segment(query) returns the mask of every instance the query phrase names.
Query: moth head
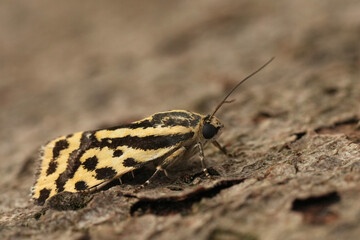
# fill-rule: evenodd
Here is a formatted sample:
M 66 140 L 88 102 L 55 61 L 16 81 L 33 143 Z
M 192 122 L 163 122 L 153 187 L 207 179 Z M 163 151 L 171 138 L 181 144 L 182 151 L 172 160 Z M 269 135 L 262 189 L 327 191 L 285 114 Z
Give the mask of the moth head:
M 204 118 L 202 128 L 202 134 L 203 138 L 207 140 L 211 140 L 211 139 L 215 140 L 218 135 L 219 137 L 222 127 L 223 129 L 223 124 L 215 117 L 210 118 L 210 115 L 209 115 Z

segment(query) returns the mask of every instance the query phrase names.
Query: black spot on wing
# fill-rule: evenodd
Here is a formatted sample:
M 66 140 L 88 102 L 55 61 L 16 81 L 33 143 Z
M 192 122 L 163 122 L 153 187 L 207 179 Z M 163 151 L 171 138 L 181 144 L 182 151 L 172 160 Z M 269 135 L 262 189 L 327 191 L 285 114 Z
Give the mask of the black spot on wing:
M 89 147 L 91 144 L 91 133 L 87 132 L 83 132 L 80 142 L 81 142 L 80 145 L 79 149 L 74 150 L 69 156 L 67 163 L 67 166 L 64 172 L 62 172 L 56 180 L 55 182 L 57 187 L 57 191 L 58 193 L 64 191 L 64 186 L 69 179 L 73 178 L 74 175 L 76 171 L 77 171 L 81 164 L 80 158 Z
M 192 127 L 196 126 L 199 122 L 201 118 L 201 116 L 190 112 L 176 111 L 174 112 L 166 112 L 154 114 L 152 117 L 153 124 L 156 125 L 160 125 L 166 127 L 181 126 L 188 127 Z
M 153 123 L 151 121 L 147 120 L 141 120 L 143 121 L 139 121 L 134 123 L 123 125 L 122 128 L 126 128 L 133 129 L 141 128 L 145 129 L 146 128 L 153 127 Z
M 123 166 L 126 167 L 136 167 L 142 163 L 138 162 L 133 158 L 128 158 L 123 161 Z
M 68 140 L 64 139 L 56 142 L 54 148 L 52 149 L 53 153 L 53 157 L 50 162 L 47 170 L 46 173 L 47 176 L 55 172 L 58 165 L 58 164 L 56 161 L 56 160 L 59 156 L 61 151 L 68 148 L 69 146 Z
M 58 167 L 58 162 L 54 161 L 50 161 L 48 168 L 46 172 L 47 177 L 48 176 L 56 171 L 57 165 Z
M 73 178 L 73 177 L 75 173 L 78 169 L 80 167 L 81 163 L 79 159 L 80 158 L 79 155 L 81 155 L 81 150 L 79 149 L 77 150 L 75 150 L 71 153 L 67 162 L 67 166 L 66 170 L 59 175 L 59 176 L 56 180 L 57 192 L 61 192 L 64 191 L 64 186 L 69 179 Z
M 147 119 L 128 124 L 107 128 L 107 130 L 114 130 L 123 128 L 134 129 L 142 128 L 144 129 L 149 128 L 153 128 L 158 126 L 167 127 L 179 126 L 190 127 L 194 127 L 200 122 L 201 116 L 195 113 L 188 112 L 184 111 L 171 111 L 159 113 L 152 115 L 150 119 Z
M 61 151 L 68 148 L 69 146 L 69 144 L 67 140 L 63 139 L 64 140 L 60 140 L 56 142 L 54 147 L 53 150 L 53 160 L 57 158 L 60 154 L 60 150 Z
M 95 170 L 96 174 L 95 178 L 99 180 L 107 179 L 111 179 L 116 176 L 117 173 L 113 168 L 109 167 L 104 167 L 106 168 L 100 168 Z
M 124 128 L 134 129 L 141 128 L 146 129 L 144 128 L 154 127 L 153 122 L 152 122 L 148 120 L 142 120 L 140 121 L 128 124 L 120 125 L 121 126 L 116 126 L 108 128 L 105 129 L 110 130 L 114 130 Z
M 115 150 L 113 153 L 113 157 L 120 157 L 123 153 L 123 151 L 118 149 L 119 150 Z
M 48 198 L 50 194 L 51 190 L 44 188 L 41 190 L 40 191 L 40 195 L 38 199 L 35 199 L 36 203 L 39 205 L 43 205 Z
M 89 187 L 88 186 L 85 181 L 79 181 L 75 183 L 75 189 L 79 191 L 85 190 Z
M 66 135 L 66 137 L 67 139 L 72 137 L 73 135 L 74 134 L 70 134 Z
M 149 150 L 153 150 L 157 149 L 170 147 L 175 145 L 181 142 L 192 138 L 195 132 L 187 132 L 189 133 L 181 134 L 157 135 L 153 135 L 141 137 L 135 136 L 128 136 L 117 138 L 112 138 L 110 143 L 108 138 L 101 139 L 103 140 L 99 144 L 100 148 L 107 147 L 115 150 L 119 146 L 125 146 L 136 149 Z
M 94 157 L 87 158 L 84 162 L 83 164 L 85 169 L 89 170 L 90 171 L 96 170 L 95 169 L 98 163 L 98 158 L 96 156 L 92 156 Z

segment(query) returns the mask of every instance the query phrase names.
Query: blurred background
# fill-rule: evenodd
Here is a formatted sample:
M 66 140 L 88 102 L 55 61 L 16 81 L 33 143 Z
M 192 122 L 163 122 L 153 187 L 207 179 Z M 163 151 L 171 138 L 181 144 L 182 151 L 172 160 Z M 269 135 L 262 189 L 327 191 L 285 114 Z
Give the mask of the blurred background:
M 33 165 L 26 166 L 26 159 L 48 140 L 71 132 L 87 130 L 137 120 L 159 111 L 174 109 L 185 109 L 205 114 L 211 111 L 222 97 L 238 80 L 256 69 L 273 56 L 277 57 L 274 62 L 235 93 L 232 98 L 238 100 L 231 106 L 226 106 L 218 115 L 232 129 L 250 125 L 256 131 L 256 124 L 269 116 L 286 116 L 277 126 L 296 127 L 301 130 L 318 127 L 322 124 L 330 124 L 335 118 L 350 117 L 359 114 L 360 1 L 354 0 L 305 1 L 225 0 L 175 1 L 171 0 L 77 1 L 49 1 L 1 0 L 0 8 L 0 186 L 7 195 L 1 194 L 0 210 L 6 211 L 13 207 L 25 207 L 28 203 L 28 190 L 32 183 Z M 26 169 L 30 172 L 25 181 L 19 180 Z

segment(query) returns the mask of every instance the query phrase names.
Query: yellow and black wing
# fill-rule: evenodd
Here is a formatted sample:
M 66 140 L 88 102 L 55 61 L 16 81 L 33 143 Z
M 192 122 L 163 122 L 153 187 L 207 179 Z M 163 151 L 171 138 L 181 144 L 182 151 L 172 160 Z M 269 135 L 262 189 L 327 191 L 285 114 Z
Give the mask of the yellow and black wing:
M 78 192 L 91 189 L 103 183 L 119 177 L 124 174 L 140 167 L 152 161 L 164 159 L 170 155 L 186 142 L 191 142 L 195 137 L 198 124 L 202 116 L 200 115 L 185 111 L 170 111 L 155 114 L 142 120 L 129 124 L 101 130 L 80 132 L 61 137 L 49 142 L 43 149 L 38 176 L 32 192 L 33 198 L 37 204 L 42 204 L 49 198 L 56 194 L 64 191 L 73 192 Z

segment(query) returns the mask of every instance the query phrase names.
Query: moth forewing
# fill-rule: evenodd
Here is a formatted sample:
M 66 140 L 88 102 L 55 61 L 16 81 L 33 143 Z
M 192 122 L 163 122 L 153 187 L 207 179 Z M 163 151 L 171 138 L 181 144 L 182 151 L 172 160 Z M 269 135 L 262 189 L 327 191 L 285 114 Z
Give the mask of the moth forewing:
M 39 174 L 33 188 L 32 195 L 36 203 L 42 204 L 49 198 L 56 194 L 64 191 L 71 192 L 77 192 L 91 190 L 104 183 L 108 182 L 144 165 L 153 162 L 164 163 L 164 167 L 172 162 L 168 159 L 177 160 L 182 157 L 185 153 L 180 154 L 179 150 L 182 146 L 186 151 L 199 140 L 199 134 L 200 122 L 204 117 L 203 115 L 181 110 L 170 111 L 158 113 L 139 121 L 130 124 L 104 129 L 94 131 L 80 132 L 55 139 L 43 147 L 43 153 L 41 159 Z

